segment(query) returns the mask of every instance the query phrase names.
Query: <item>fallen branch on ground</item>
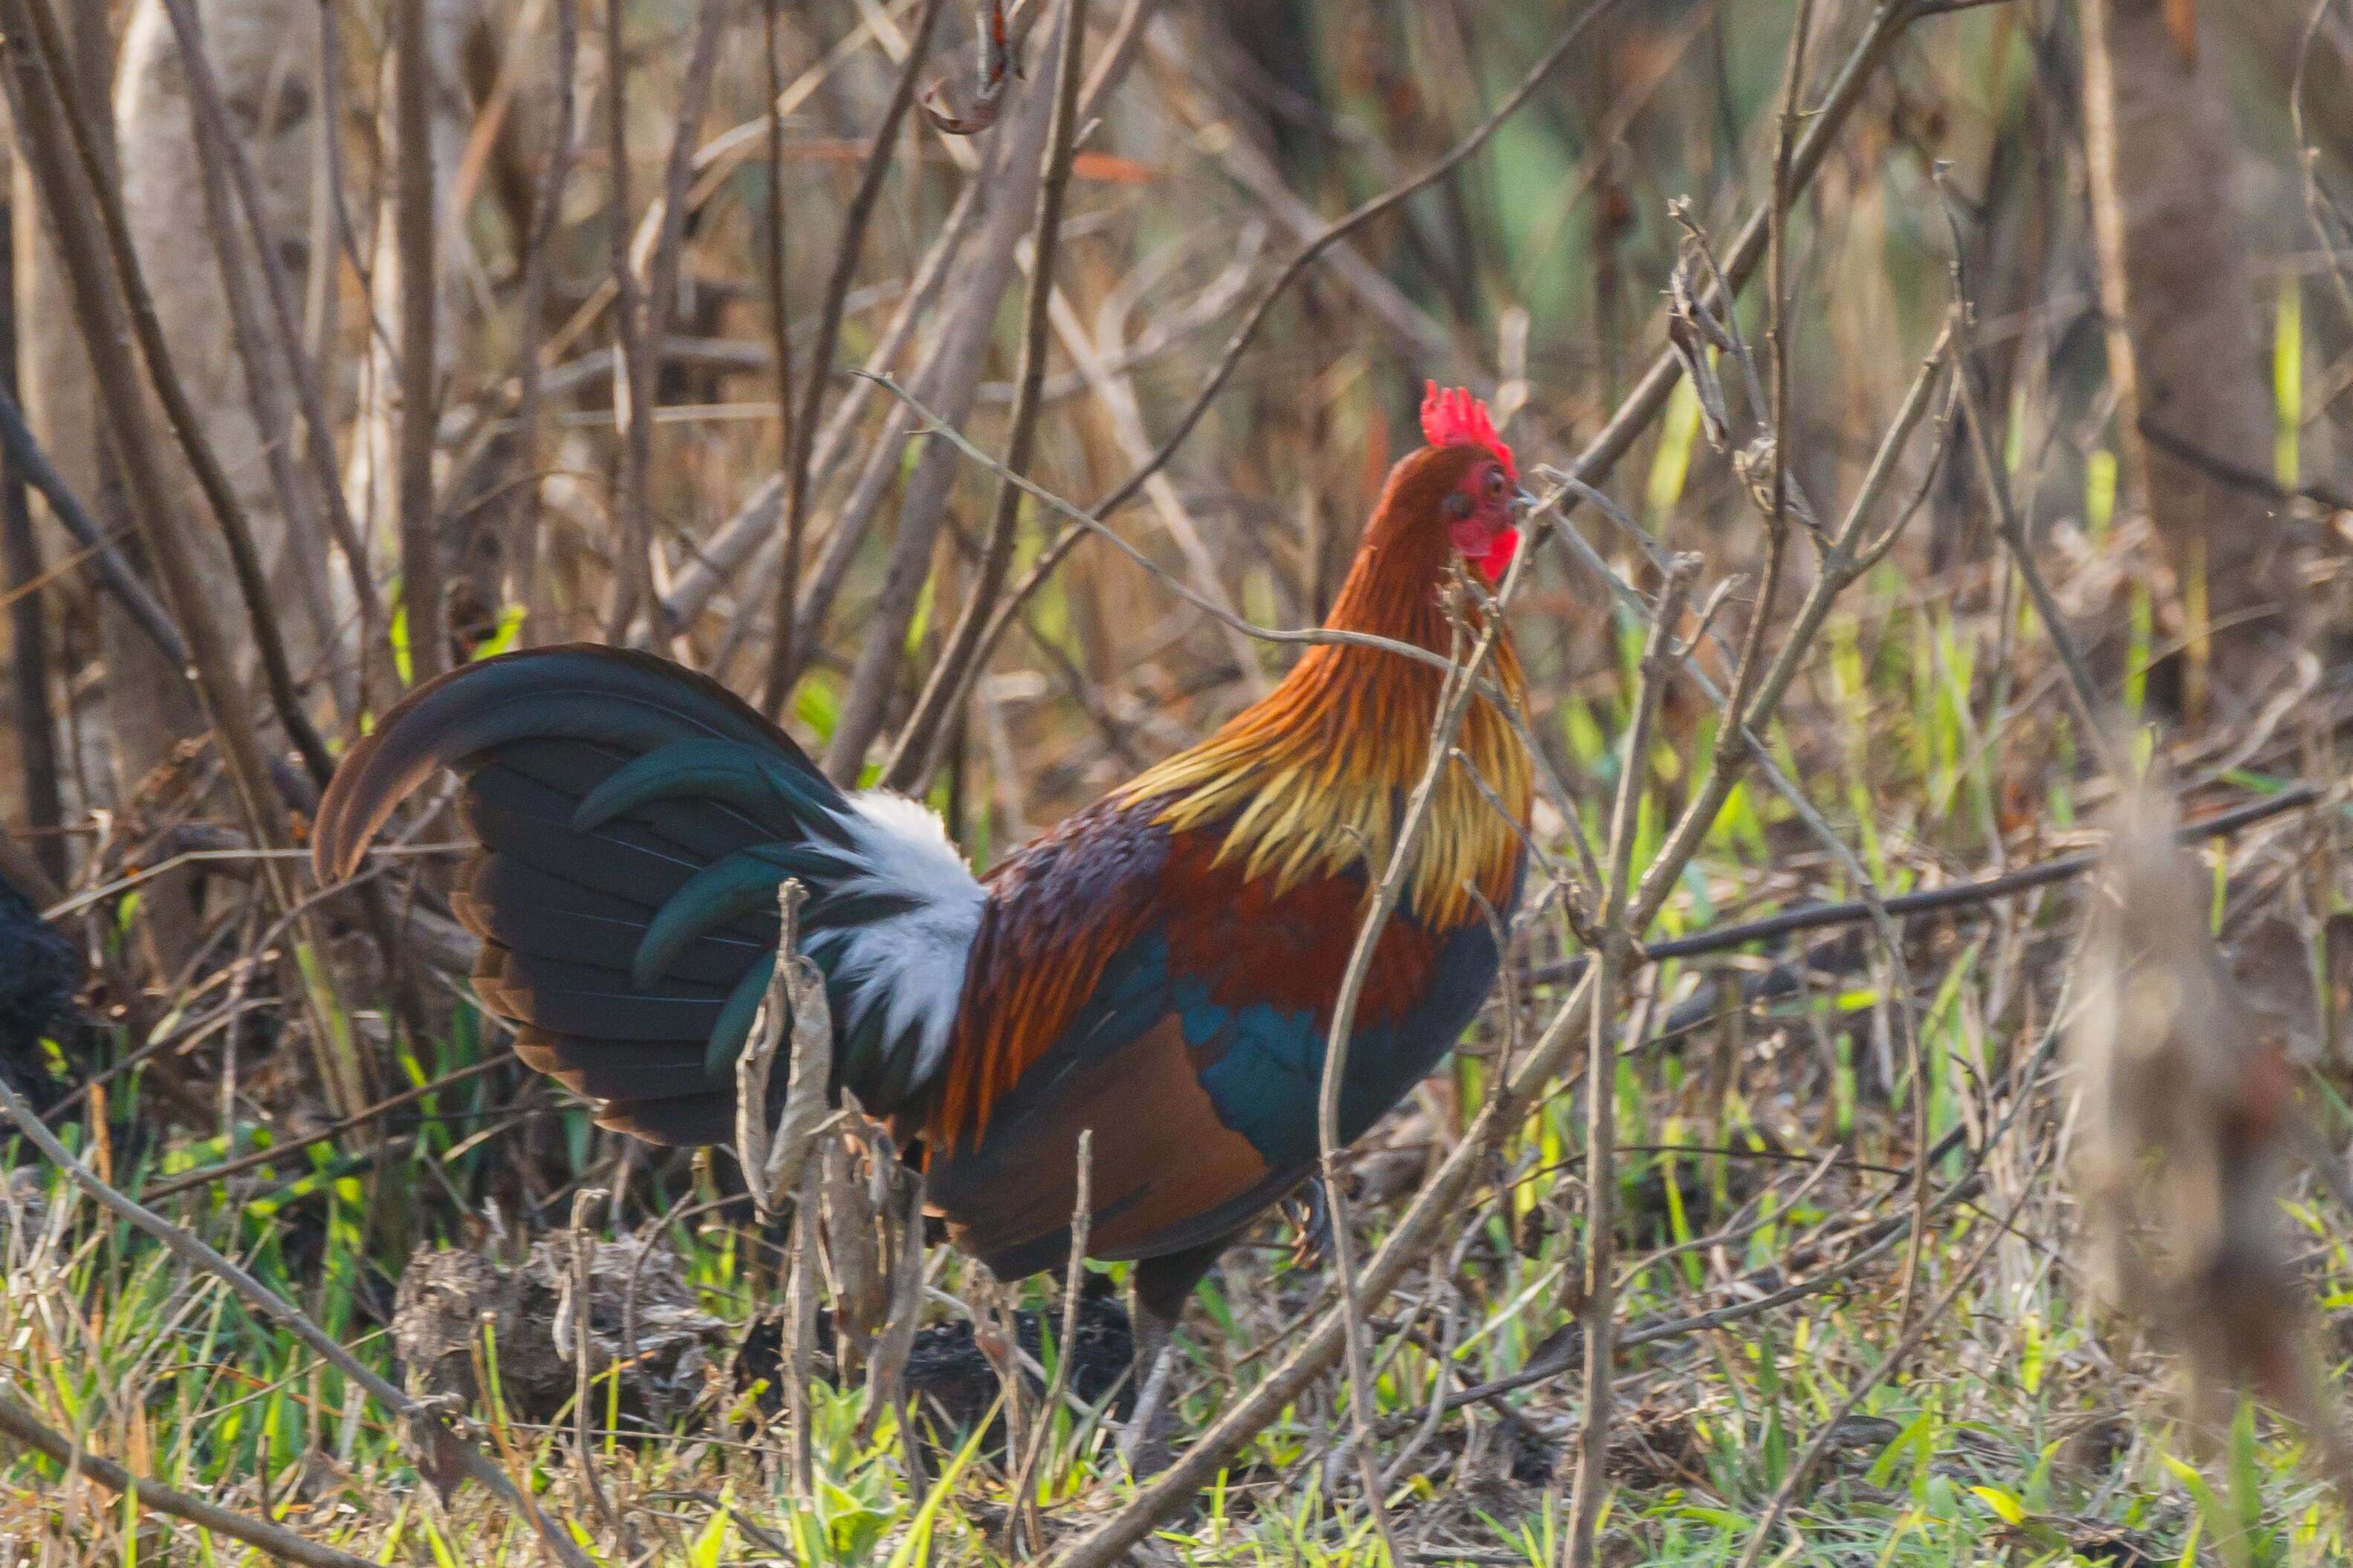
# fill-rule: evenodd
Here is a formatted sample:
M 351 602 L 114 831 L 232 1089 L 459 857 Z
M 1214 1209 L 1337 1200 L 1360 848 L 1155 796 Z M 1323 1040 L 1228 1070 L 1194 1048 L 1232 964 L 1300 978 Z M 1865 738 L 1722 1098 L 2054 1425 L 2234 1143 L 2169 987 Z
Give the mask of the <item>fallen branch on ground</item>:
M 147 1233 L 185 1263 L 218 1278 L 268 1319 L 289 1331 L 398 1417 L 417 1449 L 418 1467 L 440 1487 L 453 1486 L 461 1476 L 471 1476 L 531 1522 L 554 1557 L 567 1568 L 596 1568 L 565 1525 L 549 1518 L 507 1474 L 472 1445 L 462 1439 L 438 1415 L 362 1363 L 311 1319 L 195 1235 L 164 1219 L 117 1190 L 76 1157 L 5 1080 L 0 1079 L 0 1110 L 49 1159 L 105 1209 Z
M 1862 923 L 1873 918 L 1868 904 L 1861 900 L 1801 907 L 1752 921 L 1705 929 L 1689 935 L 1645 945 L 1643 954 L 1652 963 L 1722 952 L 1800 931 Z M 1883 907 L 1891 917 L 1921 914 L 1988 902 L 2085 874 L 2098 865 L 2098 852 L 2087 851 L 2054 858 L 2006 874 L 1884 899 Z M 2316 784 L 2304 783 L 2266 797 L 2232 808 L 2180 828 L 2179 842 L 2188 845 L 2226 836 L 2271 818 L 2323 803 L 2328 793 Z M 1572 981 L 1582 975 L 1588 961 L 1582 955 L 1532 969 L 1529 978 L 1536 983 Z
M 39 1420 L 34 1411 L 0 1394 L 0 1434 L 120 1495 L 130 1496 L 139 1507 L 180 1519 L 213 1533 L 240 1541 L 279 1561 L 325 1568 L 372 1568 L 371 1560 L 311 1542 L 271 1522 L 231 1510 L 145 1478 L 137 1477 L 115 1462 L 82 1449 Z

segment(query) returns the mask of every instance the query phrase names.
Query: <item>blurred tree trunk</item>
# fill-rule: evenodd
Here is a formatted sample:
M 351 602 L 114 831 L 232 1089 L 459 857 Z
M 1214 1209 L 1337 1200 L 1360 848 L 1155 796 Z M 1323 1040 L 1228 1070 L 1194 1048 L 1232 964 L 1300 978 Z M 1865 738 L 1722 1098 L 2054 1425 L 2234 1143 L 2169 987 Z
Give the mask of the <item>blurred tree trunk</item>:
M 397 526 L 400 417 L 400 370 L 393 346 L 400 342 L 402 285 L 395 206 L 399 182 L 396 173 L 378 181 L 382 195 L 375 219 L 370 258 L 371 318 L 367 360 L 361 379 L 346 489 L 353 514 L 373 538 L 384 539 Z M 460 271 L 448 263 L 456 226 L 449 211 L 450 192 L 474 132 L 477 105 L 470 89 L 470 57 L 479 52 L 480 34 L 491 19 L 488 0 L 427 0 L 426 19 L 429 37 L 431 170 L 442 257 L 437 296 L 437 374 L 447 375 L 451 357 Z M 397 144 L 389 49 L 379 93 L 378 146 L 388 163 Z
M 51 654 L 55 640 L 44 584 L 43 553 L 34 530 L 26 476 L 16 465 L 0 459 L 0 566 L 9 596 L 10 744 L 16 752 L 8 782 L 21 785 L 8 807 L 11 816 L 21 815 L 35 859 L 51 884 L 62 887 L 69 879 L 57 732 L 51 708 Z M 0 251 L 0 386 L 21 405 L 14 250 Z
M 30 172 L 20 158 L 12 172 L 11 227 L 19 341 L 20 400 L 35 432 L 59 472 L 134 560 L 138 557 L 100 441 L 104 423 L 62 275 Z M 90 593 L 87 574 L 68 573 L 53 584 L 53 601 L 69 607 L 61 621 L 79 626 L 84 658 L 92 627 L 109 678 L 82 700 L 79 732 L 86 743 L 67 771 L 96 796 L 81 805 L 111 805 L 128 799 L 134 786 L 181 739 L 202 731 L 195 706 L 179 675 L 167 668 L 109 596 Z M 81 86 L 101 106 L 112 71 L 113 47 L 103 8 L 52 0 L 85 68 Z M 50 517 L 44 500 L 32 497 L 41 556 L 63 562 L 78 548 Z
M 2252 487 L 2221 478 L 2221 464 L 2267 478 L 2271 469 L 2270 415 L 2257 363 L 2259 335 L 2249 264 L 2234 210 L 2236 134 L 2224 65 L 2234 7 L 2213 0 L 2084 0 L 2085 131 L 2103 307 L 2128 487 L 2149 513 L 2178 581 L 2186 637 L 2214 628 L 2211 645 L 2192 642 L 2183 706 L 2193 714 L 2203 705 L 2201 673 L 2208 660 L 2227 675 L 2245 674 L 2276 620 L 2259 612 L 2277 597 L 2269 569 L 2278 532 L 2274 505 Z
M 206 434 L 247 513 L 280 616 L 296 678 L 323 674 L 332 662 L 322 632 L 339 618 L 327 577 L 327 547 L 313 509 L 292 527 L 272 475 L 245 364 L 236 348 L 216 237 L 208 220 L 188 79 L 163 0 L 137 0 L 125 33 L 114 105 L 123 193 L 133 239 L 179 374 L 195 390 Z M 205 47 L 264 202 L 264 230 L 298 297 L 307 287 L 315 127 L 318 6 L 314 0 L 196 0 Z M 221 535 L 205 528 L 194 553 L 223 628 L 242 628 L 248 620 Z M 240 218 L 227 239 L 241 259 L 240 285 L 258 321 L 267 310 L 259 266 Z M 264 331 L 262 360 L 274 381 L 262 393 L 290 405 L 290 378 L 275 342 Z M 254 677 L 249 643 L 239 636 L 241 679 Z
M 20 160 L 13 206 L 25 399 L 33 426 L 60 470 L 136 566 L 144 568 L 143 554 L 131 529 L 113 460 L 101 437 L 108 426 L 37 195 Z M 141 787 L 174 763 L 181 743 L 206 734 L 206 727 L 184 672 L 171 667 L 109 595 L 97 595 L 96 616 L 104 673 L 105 720 L 114 806 L 135 824 L 141 813 Z M 107 114 L 116 56 L 107 5 L 51 0 L 70 44 L 79 94 L 111 157 L 112 121 Z M 149 881 L 142 889 L 145 956 L 156 973 L 176 973 L 199 934 L 198 886 L 194 870 L 185 868 Z M 52 544 L 58 559 L 71 552 L 70 545 Z

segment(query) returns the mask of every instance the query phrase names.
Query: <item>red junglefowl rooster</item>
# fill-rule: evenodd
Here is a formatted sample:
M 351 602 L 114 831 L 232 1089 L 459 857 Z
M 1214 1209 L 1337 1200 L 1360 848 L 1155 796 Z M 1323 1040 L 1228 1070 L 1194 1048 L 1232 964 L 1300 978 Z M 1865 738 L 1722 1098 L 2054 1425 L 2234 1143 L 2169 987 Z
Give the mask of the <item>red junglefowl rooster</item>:
M 480 845 L 453 893 L 457 913 L 485 942 L 473 982 L 482 1006 L 519 1026 L 518 1055 L 600 1105 L 603 1124 L 667 1145 L 732 1141 L 733 1070 L 775 964 L 780 880 L 804 881 L 803 950 L 824 972 L 836 1032 L 834 1082 L 893 1125 L 926 1173 L 928 1203 L 957 1244 L 1008 1279 L 1066 1264 L 1079 1131 L 1093 1129 L 1092 1255 L 1135 1261 L 1140 1372 L 1220 1249 L 1316 1163 L 1319 1085 L 1331 1013 L 1368 897 L 1427 755 L 1441 671 L 1375 647 L 1314 645 L 1274 690 L 1198 746 L 1169 758 L 974 879 L 928 809 L 887 792 L 843 793 L 785 734 L 711 679 L 647 655 L 586 645 L 512 654 L 455 670 L 411 693 L 343 762 L 320 808 L 313 847 L 322 883 L 347 877 L 401 798 L 444 765 L 461 775 L 460 814 Z M 1445 774 L 1407 888 L 1374 952 L 1345 1066 L 1339 1131 L 1358 1137 L 1433 1068 L 1481 1007 L 1500 963 L 1489 911 L 1510 912 L 1521 880 L 1532 763 L 1505 717 L 1475 701 L 1458 742 L 1486 789 L 1458 766 Z M 1482 403 L 1431 386 L 1421 411 L 1428 445 L 1395 465 L 1327 625 L 1448 652 L 1454 638 L 1441 595 L 1458 557 L 1496 581 L 1517 543 L 1518 473 Z M 1495 655 L 1502 691 L 1516 701 L 1524 680 L 1507 639 Z

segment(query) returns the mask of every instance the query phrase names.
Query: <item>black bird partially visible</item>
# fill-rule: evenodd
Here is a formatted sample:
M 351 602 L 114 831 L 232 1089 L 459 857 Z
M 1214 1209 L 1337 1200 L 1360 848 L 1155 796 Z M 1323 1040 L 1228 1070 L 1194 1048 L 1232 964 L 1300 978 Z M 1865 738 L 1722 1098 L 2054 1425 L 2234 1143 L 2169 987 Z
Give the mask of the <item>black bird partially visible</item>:
M 42 1040 L 54 1037 L 71 1022 L 84 972 L 76 945 L 61 931 L 43 919 L 36 901 L 13 883 L 0 876 L 0 1075 L 37 1110 L 47 1110 L 66 1091 L 52 1071 Z

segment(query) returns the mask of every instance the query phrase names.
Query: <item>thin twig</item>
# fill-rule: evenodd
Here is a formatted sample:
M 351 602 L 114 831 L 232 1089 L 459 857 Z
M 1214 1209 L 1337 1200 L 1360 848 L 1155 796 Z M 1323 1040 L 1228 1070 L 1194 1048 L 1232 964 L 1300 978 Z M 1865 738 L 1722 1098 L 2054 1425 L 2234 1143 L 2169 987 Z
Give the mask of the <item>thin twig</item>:
M 552 68 L 556 84 L 554 138 L 540 184 L 523 260 L 521 338 L 517 352 L 520 385 L 515 417 L 514 459 L 509 475 L 521 488 L 507 543 L 509 583 L 524 613 L 521 637 L 527 645 L 544 639 L 544 586 L 538 562 L 543 506 L 541 476 L 546 468 L 541 427 L 543 395 L 542 346 L 550 283 L 554 266 L 554 243 L 561 221 L 565 192 L 575 153 L 577 108 L 578 0 L 554 0 L 556 44 Z
M 412 683 L 428 681 L 448 668 L 443 573 L 435 530 L 433 469 L 438 406 L 438 220 L 430 119 L 432 89 L 427 0 L 393 0 L 396 233 L 401 318 L 399 379 L 400 416 L 396 469 L 402 611 Z
M 617 563 L 615 606 L 607 627 L 609 641 L 623 642 L 640 606 L 648 608 L 651 640 L 660 644 L 673 629 L 662 624 L 662 604 L 653 585 L 653 553 L 658 548 L 652 506 L 654 402 L 659 391 L 657 362 L 676 302 L 695 132 L 707 111 L 727 9 L 726 0 L 702 0 L 693 47 L 681 87 L 661 195 L 661 217 L 641 292 L 638 289 L 627 247 L 627 184 L 616 169 L 616 263 L 626 271 L 624 301 L 635 303 L 617 319 L 628 324 L 617 351 L 623 356 L 616 405 L 624 410 L 624 510 L 615 545 L 623 554 Z M 613 100 L 615 149 L 622 145 L 622 100 L 617 86 Z M 618 53 L 613 56 L 617 84 L 620 71 Z
M 15 395 L 0 385 L 0 448 L 10 469 L 40 491 L 55 519 L 87 553 L 100 585 L 115 597 L 132 621 L 174 668 L 185 670 L 191 661 L 187 647 L 170 617 L 43 451 Z
M 575 1370 L 574 1409 L 575 1461 L 584 1486 L 596 1511 L 608 1529 L 618 1534 L 624 1526 L 606 1493 L 596 1466 L 589 1413 L 592 1386 L 591 1293 L 596 1242 L 588 1222 L 596 1205 L 609 1195 L 603 1188 L 584 1188 L 575 1192 L 568 1235 L 571 1247 L 568 1321 L 558 1326 L 568 1328 Z M 559 1354 L 565 1349 L 563 1333 L 554 1336 Z
M 1365 1343 L 1364 1303 L 1357 1295 L 1351 1229 L 1341 1184 L 1345 1149 L 1340 1128 L 1340 1103 L 1359 1003 L 1378 944 L 1418 860 L 1419 839 L 1432 816 L 1441 780 L 1452 765 L 1455 738 L 1480 692 L 1479 676 L 1507 634 L 1505 617 L 1534 551 L 1515 552 L 1470 656 L 1441 688 L 1443 701 L 1435 713 L 1424 768 L 1409 800 L 1375 895 L 1362 920 L 1335 1002 L 1319 1078 L 1318 1137 L 1324 1190 L 1330 1211 L 1333 1274 L 1339 1285 L 1352 1421 L 1366 1504 L 1394 1562 L 1398 1558 L 1382 1493 L 1371 1432 L 1375 1398 Z
M 644 301 L 630 258 L 630 164 L 627 133 L 628 72 L 626 33 L 627 6 L 607 3 L 605 34 L 607 194 L 608 282 L 612 291 L 613 369 L 612 397 L 623 452 L 608 511 L 613 523 L 612 572 L 603 633 L 607 643 L 623 644 L 644 588 L 649 566 L 649 423 L 656 380 L 647 356 L 653 351 L 643 332 Z
M 1062 1319 L 1055 1362 L 1040 1407 L 1039 1418 L 1021 1463 L 1011 1496 L 1014 1506 L 1008 1522 L 1009 1532 L 1017 1526 L 1025 1535 L 1027 1549 L 1032 1552 L 1042 1545 L 1035 1498 L 1036 1478 L 1051 1445 L 1054 1419 L 1069 1384 L 1086 1279 L 1084 1264 L 1093 1209 L 1092 1194 L 1092 1128 L 1080 1130 L 1076 1142 L 1075 1191 L 1065 1277 Z
M 790 319 L 786 283 L 787 250 L 783 187 L 785 155 L 782 65 L 779 56 L 781 0 L 764 0 L 764 52 L 767 83 L 765 226 L 768 245 L 767 277 L 770 325 L 776 378 L 780 451 L 788 465 L 796 447 Z M 787 506 L 780 564 L 785 588 L 776 600 L 782 621 L 773 635 L 783 647 L 779 661 L 787 671 L 794 667 L 794 608 L 801 573 L 806 528 L 803 510 Z M 821 373 L 814 363 L 809 374 L 814 380 Z
M 221 293 L 264 461 L 283 518 L 286 542 L 301 579 L 303 602 L 319 654 L 332 664 L 343 664 L 338 643 L 340 627 L 331 592 L 318 521 L 293 457 L 292 415 L 257 311 L 227 168 L 233 153 L 243 153 L 220 98 L 193 0 L 164 0 L 190 87 L 190 130 L 195 142 L 205 218 L 221 282 Z M 343 724 L 356 727 L 363 706 L 355 672 L 344 667 L 330 683 Z M 264 258 L 276 259 L 266 232 L 258 221 L 250 224 Z
M 1050 303 L 1065 203 L 1078 135 L 1077 113 L 1088 10 L 1086 0 L 1064 0 L 1054 117 L 1038 199 L 1022 356 L 1004 463 L 1010 475 L 1026 474 L 1033 455 L 1048 351 Z M 965 605 L 883 771 L 884 787 L 909 790 L 919 776 L 927 776 L 951 706 L 967 688 L 965 669 L 979 656 L 982 636 L 1011 563 L 1023 490 L 1009 479 L 1001 481 L 979 571 Z
M 1652 734 L 1661 700 L 1673 671 L 1675 634 L 1703 562 L 1695 553 L 1676 556 L 1664 584 L 1639 668 L 1634 709 L 1612 813 L 1600 926 L 1604 942 L 1599 959 L 1586 1069 L 1587 1153 L 1583 1306 L 1585 1397 L 1566 1560 L 1569 1568 L 1591 1568 L 1600 1507 L 1610 1488 L 1606 1463 L 1613 1415 L 1614 1335 L 1617 1288 L 1615 1261 L 1617 998 L 1622 989 L 1635 939 L 1627 921 L 1641 806 L 1650 779 Z M 1646 1009 L 1639 1009 L 1630 1035 L 1637 1042 L 1647 1028 Z
M 787 553 L 804 531 L 811 460 L 825 387 L 866 233 L 891 166 L 892 146 L 916 93 L 918 81 L 944 0 L 923 0 L 912 42 L 862 171 L 860 184 L 847 211 L 812 345 L 811 363 L 791 428 L 792 445 L 786 454 L 783 501 Z M 780 713 L 797 672 L 797 571 L 780 573 L 765 703 L 771 715 Z
M 1974 453 L 1994 509 L 1999 531 L 2059 657 L 2085 740 L 2109 774 L 2120 784 L 2133 776 L 2130 765 L 2101 716 L 2099 689 L 2041 571 L 2010 489 L 1988 412 L 1972 347 L 1973 302 L 1968 295 L 1958 216 L 1940 163 L 1937 170 L 1938 188 L 1944 198 L 1954 247 L 1950 272 L 1956 305 L 1956 363 L 1962 409 Z
M 30 857 L 19 858 L 15 842 L 0 830 L 10 854 L 0 859 L 0 876 L 11 869 L 34 871 L 34 884 L 51 895 L 69 874 L 61 783 L 59 733 L 53 716 L 50 604 L 39 589 L 47 580 L 41 540 L 34 526 L 25 467 L 13 455 L 0 460 L 0 565 L 4 565 L 11 638 L 10 677 L 15 723 L 21 748 L 18 773 L 25 806 L 25 831 L 34 841 Z M 16 253 L 13 242 L 0 257 L 0 395 L 13 408 L 19 378 L 21 312 L 16 285 Z M 5 207 L 14 230 L 14 199 Z M 29 895 L 45 902 L 44 892 Z

